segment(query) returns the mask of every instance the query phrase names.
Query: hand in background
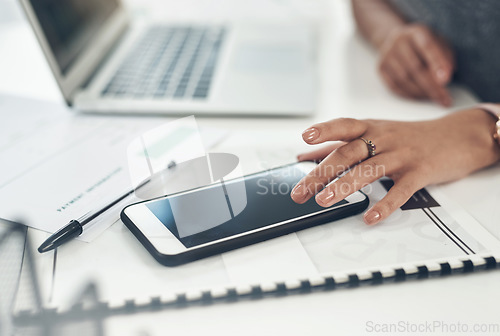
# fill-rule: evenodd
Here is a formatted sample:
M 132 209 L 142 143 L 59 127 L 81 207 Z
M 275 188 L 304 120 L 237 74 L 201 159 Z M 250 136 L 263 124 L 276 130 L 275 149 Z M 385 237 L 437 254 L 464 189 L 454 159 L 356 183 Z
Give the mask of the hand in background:
M 447 107 L 451 105 L 452 101 L 446 86 L 450 81 L 455 67 L 453 52 L 446 42 L 437 36 L 426 26 L 417 24 L 407 24 L 392 30 L 380 45 L 380 52 L 379 71 L 384 81 L 393 92 L 405 98 L 418 99 L 430 99 L 443 106 Z
M 298 156 L 299 161 L 322 161 L 319 165 L 298 183 L 292 191 L 291 198 L 298 203 L 303 203 L 315 195 L 316 202 L 321 206 L 328 207 L 340 201 L 356 191 L 384 176 L 392 178 L 395 183 L 385 197 L 365 213 L 364 219 L 367 224 L 374 224 L 386 218 L 409 199 L 415 192 L 427 185 L 459 179 L 477 170 L 497 162 L 500 158 L 500 148 L 491 135 L 495 132 L 495 120 L 491 115 L 481 109 L 470 109 L 454 113 L 439 119 L 419 122 L 403 122 L 380 120 L 337 119 L 314 125 L 303 133 L 303 140 L 309 144 L 319 144 L 331 141 L 338 141 L 331 146 Z M 376 155 L 369 157 L 367 146 L 360 137 L 373 141 L 376 146 Z M 337 181 L 333 180 L 345 172 Z

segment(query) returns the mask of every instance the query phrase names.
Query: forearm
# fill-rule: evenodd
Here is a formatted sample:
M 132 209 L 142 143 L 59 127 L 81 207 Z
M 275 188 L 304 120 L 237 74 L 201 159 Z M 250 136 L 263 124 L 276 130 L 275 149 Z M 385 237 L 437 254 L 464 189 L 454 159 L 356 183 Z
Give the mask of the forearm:
M 352 5 L 355 21 L 362 34 L 372 45 L 378 49 L 382 44 L 385 39 L 393 29 L 400 27 L 406 24 L 405 20 L 392 7 L 386 0 L 352 0 Z
M 445 129 L 452 130 L 460 135 L 461 146 L 466 146 L 467 143 L 470 147 L 469 150 L 456 154 L 457 165 L 466 175 L 475 171 L 486 167 L 496 163 L 500 160 L 500 145 L 496 139 L 496 122 L 499 118 L 479 105 L 477 107 L 452 113 L 440 119 L 440 129 L 444 131 Z M 453 167 L 449 167 L 447 173 L 453 175 Z

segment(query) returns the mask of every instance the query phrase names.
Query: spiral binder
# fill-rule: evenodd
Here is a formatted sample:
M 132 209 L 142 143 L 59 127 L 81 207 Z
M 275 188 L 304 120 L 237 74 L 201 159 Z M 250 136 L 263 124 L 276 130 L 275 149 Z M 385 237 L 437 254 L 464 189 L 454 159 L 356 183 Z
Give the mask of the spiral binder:
M 314 293 L 365 286 L 375 286 L 384 284 L 426 279 L 461 274 L 500 269 L 500 255 L 494 254 L 470 255 L 439 262 L 429 262 L 419 265 L 407 265 L 368 272 L 361 272 L 328 274 L 313 278 L 264 283 L 253 285 L 243 285 L 191 291 L 176 294 L 160 295 L 154 297 L 142 299 L 132 299 L 120 302 L 103 302 L 99 300 L 97 284 L 88 284 L 77 302 L 68 309 L 64 310 L 36 305 L 36 309 L 16 311 L 10 316 L 12 324 L 18 328 L 40 328 L 46 332 L 46 327 L 51 329 L 50 335 L 56 335 L 57 326 L 72 323 L 88 322 L 93 332 L 86 335 L 102 335 L 102 324 L 105 319 L 113 316 L 182 308 L 193 306 L 206 306 L 248 300 L 259 300 L 269 298 Z M 24 246 L 29 250 L 29 240 L 24 230 L 14 226 L 10 231 L 0 234 L 4 241 L 9 235 L 24 235 L 26 240 Z M 28 264 L 33 265 L 32 253 L 26 253 L 23 257 Z M 38 288 L 36 274 L 31 274 L 32 284 L 36 292 Z
M 489 256 L 455 260 L 434 264 L 417 266 L 409 268 L 395 268 L 388 271 L 374 271 L 368 274 L 359 274 L 353 273 L 342 275 L 327 275 L 315 278 L 271 283 L 265 283 L 257 285 L 246 285 L 180 293 L 173 295 L 151 297 L 145 300 L 128 300 L 120 303 L 100 302 L 94 307 L 86 310 L 79 304 L 64 312 L 51 311 L 54 315 L 58 314 L 65 318 L 82 318 L 82 312 L 86 312 L 90 316 L 111 316 L 167 309 L 174 309 L 192 306 L 204 306 L 222 303 L 228 303 L 243 300 L 256 300 L 274 297 L 279 297 L 328 291 L 365 286 L 372 286 L 390 283 L 434 278 L 458 274 L 464 274 L 489 270 L 500 269 L 500 256 Z M 28 320 L 34 317 L 28 312 L 21 312 L 17 317 L 17 321 Z

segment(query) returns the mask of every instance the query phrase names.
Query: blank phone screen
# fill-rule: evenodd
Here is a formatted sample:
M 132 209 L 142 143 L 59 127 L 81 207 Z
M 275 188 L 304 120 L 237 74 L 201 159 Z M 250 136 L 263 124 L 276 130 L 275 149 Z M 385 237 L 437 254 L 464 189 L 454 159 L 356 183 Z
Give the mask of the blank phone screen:
M 175 235 L 184 246 L 188 248 L 246 232 L 296 218 L 313 214 L 325 210 L 315 202 L 314 197 L 304 204 L 294 203 L 289 195 L 291 191 L 304 175 L 302 171 L 294 165 L 290 165 L 239 179 L 220 183 L 192 192 L 179 194 L 146 203 L 147 207 L 170 232 Z M 344 199 L 331 207 L 348 203 Z

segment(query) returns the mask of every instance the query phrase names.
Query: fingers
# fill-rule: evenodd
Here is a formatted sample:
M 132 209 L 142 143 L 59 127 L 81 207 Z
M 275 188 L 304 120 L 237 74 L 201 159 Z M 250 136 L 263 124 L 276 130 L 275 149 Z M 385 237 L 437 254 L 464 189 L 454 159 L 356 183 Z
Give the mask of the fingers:
M 420 26 L 415 29 L 412 41 L 417 49 L 421 51 L 420 54 L 428 67 L 434 81 L 440 85 L 445 85 L 450 81 L 453 70 L 453 63 L 450 57 L 451 55 L 445 51 L 445 49 L 440 47 L 445 41 L 439 41 L 438 38 L 434 36 L 430 30 L 424 26 Z
M 337 143 L 318 149 L 317 150 L 306 153 L 299 154 L 297 157 L 298 162 L 299 161 L 310 161 L 319 162 L 321 161 L 332 152 L 338 148 L 346 144 L 345 142 L 337 142 Z
M 428 97 L 425 91 L 414 81 L 413 74 L 421 71 L 424 69 L 424 65 L 409 42 L 405 42 L 400 44 L 400 46 L 397 51 L 399 58 L 401 62 L 401 67 L 406 70 L 405 76 L 401 80 L 407 82 L 406 86 L 411 86 L 411 90 L 414 97 L 418 99 L 424 98 Z
M 388 192 L 386 196 L 365 213 L 364 218 L 365 223 L 369 225 L 374 225 L 387 218 L 395 211 L 407 202 L 412 195 L 421 188 L 416 181 L 418 181 L 418 176 L 412 176 L 408 174 L 397 180 L 392 188 Z
M 444 106 L 449 106 L 451 103 L 451 98 L 446 88 L 437 83 L 432 77 L 430 71 L 413 51 L 404 50 L 399 52 L 397 56 L 394 56 L 384 62 L 380 67 L 380 72 L 384 80 L 390 89 L 397 94 L 406 98 L 417 99 L 428 98 Z
M 451 98 L 446 88 L 435 81 L 431 74 L 431 72 L 416 53 L 418 51 L 411 50 L 409 45 L 406 45 L 396 53 L 399 53 L 381 67 L 381 73 L 384 79 L 393 92 L 406 97 L 417 99 L 428 98 L 444 106 L 451 106 Z
M 367 128 L 367 124 L 363 121 L 349 118 L 339 118 L 341 119 L 336 119 L 326 122 L 316 124 L 304 131 L 302 135 L 304 141 L 309 144 L 318 144 L 327 141 L 349 141 L 358 138 L 364 134 Z
M 304 203 L 320 190 L 333 179 L 354 165 L 368 156 L 366 145 L 362 140 L 351 142 L 345 145 L 341 145 L 329 154 L 322 150 L 311 155 L 312 158 L 319 157 L 327 155 L 319 165 L 296 185 L 291 194 L 292 199 L 297 203 Z M 342 118 L 316 124 L 304 131 L 302 135 L 304 141 L 310 144 L 316 144 L 328 141 L 351 141 L 358 138 L 364 134 L 367 128 L 367 123 L 359 120 L 347 118 Z
M 422 71 L 414 72 L 413 77 L 420 87 L 430 99 L 446 107 L 451 106 L 451 97 L 449 93 L 446 88 L 440 85 L 433 79 L 431 74 L 428 69 L 423 69 Z
M 361 139 L 340 147 L 327 156 L 327 157 L 296 185 L 291 194 L 292 199 L 297 203 L 301 204 L 307 201 L 334 179 L 354 165 L 366 158 L 368 154 L 366 145 Z
M 342 200 L 367 185 L 372 183 L 382 177 L 392 173 L 394 170 L 399 168 L 398 159 L 395 155 L 386 155 L 382 154 L 373 157 L 359 164 L 336 181 L 333 182 L 324 188 L 321 192 L 316 195 L 316 201 L 320 206 L 329 207 Z M 390 162 L 390 167 L 385 164 Z
M 415 168 L 415 164 L 408 165 L 408 159 L 404 151 L 394 150 L 393 141 L 389 141 L 384 137 L 375 137 L 375 142 L 383 150 L 376 155 L 367 159 L 369 153 L 366 145 L 360 136 L 370 136 L 374 134 L 368 127 L 382 127 L 378 122 L 368 120 L 364 121 L 352 119 L 336 119 L 329 122 L 317 124 L 303 133 L 305 140 L 315 144 L 324 141 L 341 139 L 348 141 L 355 136 L 356 139 L 347 143 L 340 142 L 303 155 L 298 157 L 303 160 L 323 158 L 322 162 L 298 183 L 292 191 L 291 197 L 295 203 L 304 204 L 314 196 L 318 206 L 329 207 L 344 199 L 351 194 L 385 176 L 393 177 L 395 183 L 385 197 L 364 214 L 364 219 L 367 224 L 375 224 L 387 218 L 407 201 L 419 189 L 429 182 L 427 174 Z M 314 138 L 308 137 L 307 131 L 312 131 L 316 134 Z
M 403 89 L 401 84 L 397 84 L 395 78 L 394 80 L 394 76 L 392 76 L 385 71 L 381 71 L 380 73 L 386 85 L 388 86 L 391 91 L 404 98 L 411 99 L 416 99 L 418 98 L 412 95 L 412 94 L 407 92 Z
M 403 97 L 417 99 L 428 98 L 444 106 L 451 106 L 451 97 L 445 86 L 450 80 L 453 72 L 454 64 L 453 55 L 451 50 L 444 41 L 437 37 L 427 28 L 421 25 L 410 25 L 387 42 L 387 46 L 382 51 L 379 69 L 383 79 L 392 91 Z
M 452 60 L 450 60 L 450 53 L 445 52 L 444 41 L 440 41 L 432 33 L 429 29 L 424 26 L 416 26 L 412 35 L 411 47 L 407 47 L 406 53 L 403 59 L 407 66 L 414 68 L 413 77 L 418 84 L 426 93 L 428 97 L 444 106 L 451 106 L 451 98 L 445 86 L 450 80 L 453 70 Z M 412 46 L 420 58 L 420 62 L 407 54 Z
M 398 60 L 394 59 L 389 62 L 381 66 L 380 72 L 384 80 L 391 90 L 397 94 L 403 97 L 413 99 L 421 99 L 427 97 L 426 93 L 414 82 L 411 75 L 406 66 L 400 64 Z

